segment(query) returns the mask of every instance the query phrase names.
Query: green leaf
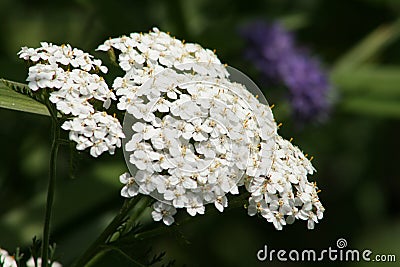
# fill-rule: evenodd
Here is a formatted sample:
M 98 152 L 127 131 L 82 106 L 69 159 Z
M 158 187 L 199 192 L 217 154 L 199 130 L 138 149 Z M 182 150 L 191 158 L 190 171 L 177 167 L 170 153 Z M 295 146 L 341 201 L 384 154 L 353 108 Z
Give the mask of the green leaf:
M 400 118 L 400 105 L 398 101 L 380 101 L 375 99 L 367 98 L 352 98 L 349 100 L 347 100 L 341 103 L 341 109 L 345 111 L 362 115 L 375 116 L 379 117 L 392 118 Z
M 400 20 L 398 20 L 388 25 L 382 25 L 373 31 L 341 58 L 337 62 L 334 67 L 333 72 L 343 71 L 350 70 L 354 69 L 363 64 L 369 61 L 385 48 L 396 40 L 400 35 Z
M 29 88 L 24 84 L 6 80 L 2 79 L 0 81 L 0 108 L 4 108 L 26 112 L 31 113 L 50 116 L 50 115 L 45 105 L 37 101 L 32 98 L 33 96 Z
M 367 65 L 351 71 L 336 73 L 332 76 L 332 78 L 336 86 L 340 88 L 341 92 L 346 98 L 355 96 L 358 97 L 366 97 L 393 100 L 395 99 L 400 100 L 400 92 L 399 88 L 400 82 L 400 67 L 396 66 L 379 66 Z

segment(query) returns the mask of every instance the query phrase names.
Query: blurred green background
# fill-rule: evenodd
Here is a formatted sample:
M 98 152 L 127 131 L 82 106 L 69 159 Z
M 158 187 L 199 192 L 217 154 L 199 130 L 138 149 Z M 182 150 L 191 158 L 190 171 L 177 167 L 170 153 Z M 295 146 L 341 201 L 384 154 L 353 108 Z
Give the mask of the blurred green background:
M 216 50 L 221 60 L 245 72 L 260 86 L 269 101 L 277 106 L 274 110 L 277 121 L 284 123 L 279 133 L 287 139 L 291 138 L 307 153 L 314 156 L 313 164 L 318 171 L 310 180 L 316 180 L 322 190 L 320 197 L 326 209 L 325 217 L 312 232 L 300 221 L 279 232 L 263 219 L 248 216 L 244 208 L 236 208 L 223 213 L 197 217 L 187 224 L 145 241 L 143 247 L 153 247 L 154 253 L 166 251 L 165 262 L 174 259 L 177 266 L 307 266 L 311 263 L 257 262 L 256 254 L 265 244 L 272 249 L 325 249 L 330 246 L 335 248 L 337 238 L 346 238 L 350 249 L 371 249 L 374 253 L 396 254 L 398 263 L 386 263 L 381 266 L 398 266 L 400 259 L 400 61 L 400 0 L 339 0 L 335 1 L 309 0 L 299 1 L 287 0 L 245 1 L 180 0 L 124 1 L 84 0 L 58 1 L 0 0 L 0 77 L 23 82 L 27 75 L 26 65 L 16 55 L 21 46 L 38 47 L 40 41 L 67 43 L 101 57 L 94 49 L 107 38 L 138 31 L 147 31 L 155 26 L 180 38 Z M 44 211 L 50 144 L 50 121 L 48 117 L 4 109 L 0 109 L 0 143 L 2 150 L 0 157 L 0 246 L 13 253 L 17 245 L 26 250 L 34 235 L 40 236 Z M 299 130 L 291 119 L 288 104 L 276 90 L 264 86 L 259 75 L 243 57 L 244 42 L 238 35 L 238 27 L 257 19 L 270 21 L 278 20 L 296 35 L 299 44 L 306 46 L 319 57 L 330 74 L 334 89 L 335 104 L 328 120 L 323 123 L 309 123 Z M 57 187 L 52 238 L 57 244 L 57 254 L 59 261 L 68 266 L 74 258 L 81 254 L 117 212 L 122 203 L 118 175 L 126 170 L 121 150 L 114 156 L 103 155 L 99 160 L 91 159 L 87 153 L 75 154 L 71 161 L 69 148 L 62 147 L 59 157 Z M 130 266 L 120 255 L 109 253 L 96 262 L 94 266 Z M 327 262 L 333 266 L 367 266 L 373 263 Z

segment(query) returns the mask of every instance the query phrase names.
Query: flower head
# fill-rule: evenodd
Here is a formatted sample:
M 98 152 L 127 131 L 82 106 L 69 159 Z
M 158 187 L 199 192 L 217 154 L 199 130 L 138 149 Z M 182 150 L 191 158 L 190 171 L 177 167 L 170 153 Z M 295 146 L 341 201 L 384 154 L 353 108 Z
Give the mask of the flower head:
M 254 215 L 258 211 L 279 230 L 293 217 L 300 218 L 296 211 L 303 207 L 295 197 L 296 191 L 302 191 L 304 187 L 295 187 L 301 182 L 307 184 L 306 176 L 314 170 L 306 158 L 298 156 L 299 152 L 290 144 L 285 143 L 277 134 L 277 127 L 269 106 L 260 102 L 256 96 L 249 92 L 245 85 L 235 82 L 229 73 L 229 68 L 222 64 L 213 52 L 195 44 L 186 44 L 154 28 L 149 34 L 134 34 L 108 40 L 97 49 L 105 51 L 111 50 L 117 55 L 119 65 L 125 72 L 125 76 L 116 78 L 113 85 L 116 95 L 120 96 L 118 108 L 126 112 L 124 132 L 127 136 L 124 148 L 132 175 L 122 175 L 121 182 L 125 184 L 120 194 L 129 198 L 138 192 L 152 196 L 159 201 L 153 206 L 153 219 L 157 221 L 163 220 L 165 224 L 170 225 L 177 208 L 184 208 L 192 216 L 205 213 L 205 205 L 212 202 L 221 213 L 228 205 L 226 194 L 235 195 L 239 193 L 238 187 L 244 184 L 251 194 L 251 201 L 261 204 L 254 209 L 249 207 L 249 214 Z M 284 162 L 284 158 L 288 158 L 293 154 L 291 162 Z M 129 193 L 130 187 L 133 193 Z
M 104 112 L 93 112 L 95 113 L 90 113 L 86 116 L 75 117 L 74 119 L 66 121 L 62 126 L 63 130 L 69 130 L 69 138 L 77 143 L 76 148 L 79 150 L 83 150 L 90 147 L 90 153 L 93 157 L 97 157 L 107 150 L 110 154 L 114 154 L 115 147 L 121 147 L 121 140 L 124 136 L 122 129 L 118 120 Z
M 70 131 L 69 135 L 71 140 L 77 143 L 76 147 L 79 151 L 90 147 L 90 153 L 93 157 L 97 157 L 107 150 L 112 155 L 116 147 L 120 147 L 121 140 L 124 136 L 121 125 L 117 119 L 107 114 L 105 111 L 101 112 L 95 110 L 93 103 L 96 101 L 102 102 L 105 109 L 109 108 L 112 100 L 116 100 L 116 96 L 108 87 L 102 76 L 97 75 L 99 71 L 105 73 L 107 72 L 107 68 L 101 64 L 101 60 L 95 59 L 91 55 L 69 45 L 63 45 L 59 46 L 43 42 L 41 47 L 36 49 L 23 47 L 19 53 L 20 58 L 31 61 L 34 65 L 30 67 L 27 80 L 31 91 L 48 90 L 49 95 L 49 99 L 64 116 L 70 118 L 63 123 L 62 128 Z

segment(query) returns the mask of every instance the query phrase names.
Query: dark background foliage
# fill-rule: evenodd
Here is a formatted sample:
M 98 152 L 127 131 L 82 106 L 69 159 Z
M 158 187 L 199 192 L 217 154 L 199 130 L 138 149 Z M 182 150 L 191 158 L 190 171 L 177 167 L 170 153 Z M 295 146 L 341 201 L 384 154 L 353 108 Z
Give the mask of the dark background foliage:
M 222 214 L 199 216 L 187 223 L 139 243 L 123 246 L 125 253 L 139 257 L 147 248 L 152 247 L 151 255 L 166 251 L 165 262 L 175 260 L 176 266 L 264 266 L 269 262 L 258 262 L 255 253 L 265 245 L 272 249 L 324 249 L 335 246 L 337 238 L 346 238 L 349 248 L 370 249 L 375 253 L 395 254 L 400 261 L 400 175 L 398 169 L 400 142 L 400 39 L 396 38 L 400 30 L 396 23 L 400 13 L 400 2 L 395 0 L 349 0 L 329 1 L 315 0 L 293 1 L 289 0 L 245 1 L 178 0 L 128 1 L 81 0 L 67 1 L 29 1 L 1 0 L 0 5 L 0 77 L 23 82 L 27 74 L 26 66 L 16 55 L 21 46 L 38 47 L 40 41 L 69 44 L 105 58 L 93 50 L 107 38 L 139 31 L 149 31 L 154 25 L 180 38 L 216 50 L 221 60 L 243 71 L 258 83 L 269 101 L 277 106 L 274 111 L 277 121 L 284 123 L 280 133 L 287 139 L 291 138 L 307 153 L 315 157 L 313 162 L 318 172 L 309 180 L 316 180 L 322 191 L 319 196 L 326 208 L 325 217 L 313 231 L 307 230 L 305 222 L 298 222 L 279 232 L 262 218 L 249 217 L 243 208 L 230 209 Z M 0 109 L 0 143 L 2 150 L 0 158 L 0 246 L 13 253 L 18 245 L 26 250 L 34 235 L 40 236 L 44 210 L 50 143 L 50 121 L 47 117 L 8 110 Z M 262 77 L 243 56 L 244 42 L 237 33 L 240 27 L 254 20 L 278 20 L 295 33 L 298 42 L 320 57 L 325 68 L 330 71 L 334 92 L 331 97 L 335 103 L 330 117 L 324 123 L 309 123 L 299 128 L 290 116 L 290 107 L 285 98 L 286 88 L 271 88 L 264 85 Z M 126 170 L 121 150 L 114 156 L 103 155 L 98 159 L 91 159 L 88 153 L 72 153 L 68 147 L 63 147 L 58 160 L 58 175 L 52 239 L 57 245 L 57 257 L 66 266 L 89 245 L 122 205 L 118 175 Z M 119 253 L 106 253 L 93 266 L 133 266 Z M 282 266 L 307 266 L 306 263 L 280 263 L 276 261 L 271 264 Z M 368 263 L 334 262 L 334 266 L 368 265 Z M 364 49 L 355 50 L 369 35 L 371 40 L 364 42 Z M 383 266 L 398 266 L 388 263 Z

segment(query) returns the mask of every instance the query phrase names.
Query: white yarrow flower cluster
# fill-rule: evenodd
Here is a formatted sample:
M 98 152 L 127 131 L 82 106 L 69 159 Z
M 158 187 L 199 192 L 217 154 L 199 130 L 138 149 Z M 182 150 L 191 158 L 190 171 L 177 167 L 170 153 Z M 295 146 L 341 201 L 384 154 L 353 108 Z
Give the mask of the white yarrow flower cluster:
M 121 146 L 121 140 L 124 136 L 121 129 L 119 121 L 105 112 L 94 112 L 96 113 L 91 113 L 84 117 L 80 116 L 66 122 L 61 126 L 65 130 L 69 130 L 69 139 L 77 143 L 76 149 L 83 150 L 90 147 L 90 154 L 95 157 L 97 157 L 107 150 L 110 154 L 114 154 L 115 148 Z
M 19 53 L 20 57 L 35 64 L 29 68 L 29 72 L 27 80 L 31 90 L 36 91 L 40 89 L 49 89 L 49 100 L 56 105 L 57 110 L 66 115 L 72 116 L 72 119 L 66 121 L 62 126 L 63 129 L 70 131 L 70 139 L 77 143 L 76 147 L 79 151 L 90 147 L 90 153 L 94 158 L 106 151 L 113 155 L 116 147 L 120 147 L 122 138 L 124 137 L 121 126 L 118 120 L 104 112 L 96 111 L 92 103 L 97 100 L 103 103 L 103 108 L 108 109 L 112 100 L 116 100 L 116 97 L 110 89 L 102 77 L 95 73 L 100 71 L 106 73 L 107 69 L 99 60 L 77 48 L 73 48 L 69 45 L 63 45 L 59 46 L 43 42 L 40 48 L 31 48 L 23 47 Z
M 184 43 L 155 28 L 152 32 L 145 34 L 135 34 L 107 40 L 98 50 L 114 52 L 125 75 L 114 80 L 113 88 L 119 98 L 118 109 L 125 111 L 133 118 L 133 122 L 125 127 L 132 132 L 124 148 L 129 155 L 129 162 L 133 167 L 133 176 L 127 173 L 120 176 L 120 180 L 124 185 L 120 194 L 125 197 L 133 197 L 139 193 L 150 195 L 158 200 L 153 206 L 152 219 L 171 225 L 177 208 L 185 208 L 190 215 L 205 214 L 205 204 L 212 203 L 221 213 L 228 205 L 227 193 L 235 195 L 239 193 L 238 187 L 244 184 L 251 194 L 248 208 L 250 216 L 259 213 L 278 229 L 295 219 L 308 220 L 309 229 L 321 218 L 324 210 L 318 199 L 316 187 L 307 181 L 307 174 L 312 174 L 313 170 L 310 161 L 296 148 L 277 134 L 277 127 L 270 108 L 262 103 L 241 84 L 230 81 L 226 66 L 222 64 L 213 52 L 196 44 Z
M 227 194 L 238 195 L 240 186 L 244 185 L 249 194 L 248 214 L 252 216 L 258 214 L 279 229 L 297 219 L 306 221 L 310 230 L 323 216 L 324 208 L 318 199 L 318 188 L 307 180 L 307 176 L 315 171 L 310 162 L 299 149 L 278 135 L 277 126 L 270 108 L 249 91 L 248 84 L 237 83 L 226 65 L 222 64 L 214 52 L 192 43 L 185 43 L 155 28 L 149 33 L 136 33 L 105 41 L 97 50 L 112 52 L 116 56 L 119 65 L 126 74 L 113 80 L 112 91 L 98 72 L 106 73 L 107 69 L 99 60 L 84 52 L 69 45 L 59 46 L 43 42 L 38 49 L 23 47 L 19 53 L 20 57 L 34 64 L 30 67 L 27 80 L 32 91 L 40 93 L 40 89 L 47 89 L 49 99 L 67 119 L 61 127 L 69 132 L 69 138 L 75 142 L 78 150 L 89 149 L 92 156 L 96 157 L 107 151 L 112 155 L 125 136 L 124 150 L 130 172 L 122 174 L 119 178 L 122 184 L 121 195 L 128 198 L 141 194 L 149 195 L 158 200 L 153 205 L 152 217 L 156 221 L 162 221 L 167 225 L 171 225 L 178 208 L 183 208 L 192 216 L 205 213 L 205 204 L 212 203 L 221 213 L 229 205 Z M 106 113 L 113 100 L 117 100 L 117 108 L 125 113 L 124 132 L 118 119 Z M 97 102 L 102 103 L 102 111 L 98 110 Z

